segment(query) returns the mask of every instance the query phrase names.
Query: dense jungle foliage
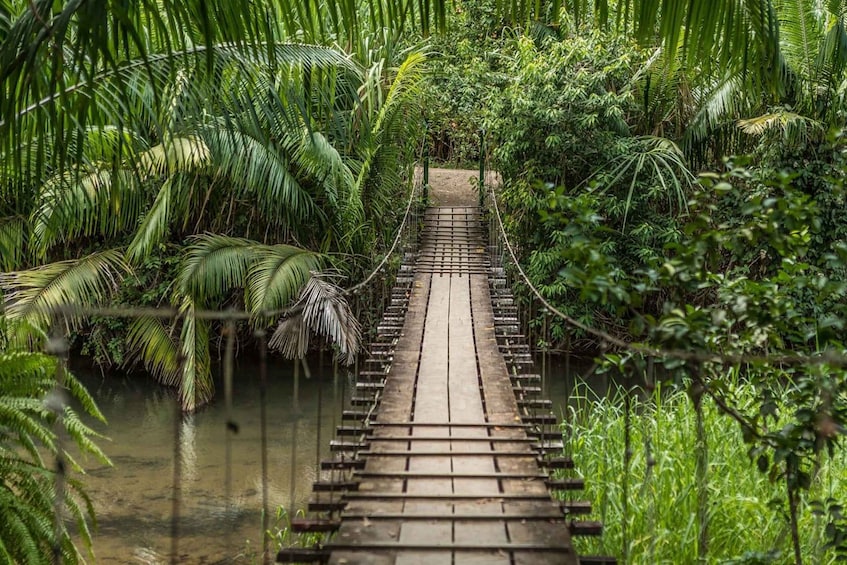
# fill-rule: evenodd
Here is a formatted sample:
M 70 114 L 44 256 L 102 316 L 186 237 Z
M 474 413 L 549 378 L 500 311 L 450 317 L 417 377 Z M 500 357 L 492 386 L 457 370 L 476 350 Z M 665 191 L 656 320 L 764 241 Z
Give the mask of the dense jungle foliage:
M 534 306 L 533 291 L 515 275 L 540 347 L 602 355 L 605 368 L 618 374 L 622 389 L 616 402 L 600 401 L 566 431 L 576 462 L 585 457 L 584 474 L 602 478 L 592 493 L 610 529 L 591 549 L 625 556 L 627 562 L 830 562 L 847 557 L 847 530 L 839 488 L 846 476 L 842 449 L 847 413 L 847 384 L 843 340 L 846 282 L 844 98 L 847 33 L 844 2 L 769 2 L 768 9 L 780 29 L 776 56 L 767 49 L 747 52 L 741 66 L 689 59 L 685 41 L 658 45 L 627 33 L 627 25 L 597 25 L 600 13 L 564 18 L 555 26 L 512 27 L 499 16 L 494 2 L 464 3 L 453 32 L 434 42 L 443 54 L 434 61 L 428 133 L 433 155 L 457 164 L 479 159 L 477 136 L 481 130 L 491 151 L 483 156 L 502 175 L 501 206 L 505 209 L 507 230 L 532 285 L 564 318 Z M 664 439 L 637 438 L 624 448 L 623 405 L 646 393 L 646 404 L 637 408 L 646 427 L 674 414 L 684 441 L 661 448 L 655 470 L 642 464 Z M 743 506 L 742 498 L 751 504 L 750 514 L 730 514 L 742 524 L 734 533 L 722 529 L 731 506 Z M 677 395 L 668 403 L 654 386 L 657 381 L 689 398 L 689 416 Z M 745 480 L 759 474 L 769 486 L 766 494 L 755 495 Z M 617 456 L 588 443 L 599 433 Z M 730 488 L 712 468 L 734 469 Z M 641 485 L 621 494 L 622 476 Z M 665 517 L 656 524 L 643 513 L 648 509 Z M 685 507 L 686 529 L 670 534 L 681 521 Z M 760 530 L 760 524 L 774 518 L 773 529 Z M 685 483 L 685 493 L 664 495 Z M 675 488 L 663 479 L 683 479 Z M 685 449 L 691 458 L 674 458 Z M 620 497 L 632 499 L 629 510 Z
M 5 445 L 56 449 L 52 437 L 37 430 L 57 419 L 31 402 L 47 395 L 47 386 L 14 388 L 19 357 L 43 350 L 53 327 L 70 333 L 76 349 L 107 368 L 142 366 L 162 382 L 177 387 L 184 411 L 193 411 L 212 398 L 211 363 L 222 327 L 203 312 L 231 308 L 247 312 L 238 337 L 248 341 L 256 330 L 274 330 L 271 343 L 297 357 L 310 331 L 325 335 L 349 361 L 357 347 L 358 325 L 340 288 L 360 280 L 390 244 L 403 208 L 424 127 L 429 155 L 455 165 L 486 157 L 501 176 L 507 229 L 533 285 L 564 317 L 532 320 L 541 347 L 606 354 L 606 368 L 624 375 L 626 407 L 634 386 L 652 382 L 654 363 L 666 387 L 684 391 L 694 413 L 693 465 L 691 482 L 694 542 L 676 556 L 680 563 L 738 557 L 744 562 L 828 562 L 847 555 L 847 528 L 838 491 L 821 497 L 820 480 L 842 470 L 847 397 L 843 341 L 845 284 L 844 135 L 847 47 L 847 3 L 843 0 L 585 0 L 538 2 L 391 0 L 222 1 L 0 0 L 0 346 L 3 399 L 24 396 L 14 420 L 0 414 L 0 433 Z M 776 497 L 760 514 L 779 517 L 782 540 L 745 557 L 709 553 L 717 514 L 709 445 L 721 441 L 712 425 L 719 416 L 737 424 L 749 464 L 737 470 L 766 477 Z M 3 489 L 31 501 L 31 515 L 0 531 L 3 547 L 25 547 L 27 559 L 58 543 L 70 561 L 79 557 L 61 529 L 52 530 L 42 494 L 50 482 L 19 481 L 20 469 L 1 468 Z M 654 558 L 628 531 L 611 529 L 606 549 L 636 563 Z M 102 306 L 171 308 L 172 318 L 97 316 L 89 308 Z M 631 470 L 625 449 L 623 466 L 607 472 L 626 477 Z M 37 357 L 38 371 L 52 371 L 50 358 Z M 91 449 L 88 432 L 79 429 L 76 438 Z M 648 386 L 653 405 L 662 397 Z

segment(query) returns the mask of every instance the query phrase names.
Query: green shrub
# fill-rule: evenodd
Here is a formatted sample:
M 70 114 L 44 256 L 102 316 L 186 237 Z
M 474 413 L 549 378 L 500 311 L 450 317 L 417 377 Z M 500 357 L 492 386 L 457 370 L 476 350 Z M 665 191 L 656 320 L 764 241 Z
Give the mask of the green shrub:
M 627 121 L 630 114 L 638 111 L 631 85 L 640 54 L 631 42 L 612 35 L 587 31 L 559 41 L 544 41 L 523 37 L 516 41 L 515 52 L 510 58 L 507 71 L 511 78 L 499 105 L 494 108 L 490 128 L 497 145 L 494 154 L 497 167 L 508 183 L 520 179 L 541 181 L 573 188 L 589 178 L 597 169 L 620 155 L 631 134 Z

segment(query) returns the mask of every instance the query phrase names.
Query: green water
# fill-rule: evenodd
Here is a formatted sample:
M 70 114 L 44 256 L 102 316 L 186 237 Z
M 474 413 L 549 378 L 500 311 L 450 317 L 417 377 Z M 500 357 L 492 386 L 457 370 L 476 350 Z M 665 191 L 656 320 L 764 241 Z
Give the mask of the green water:
M 98 372 L 78 370 L 74 371 L 90 389 L 110 424 L 96 427 L 110 439 L 100 442 L 115 467 L 90 466 L 84 481 L 93 500 L 99 525 L 94 538 L 95 563 L 169 563 L 172 542 L 175 444 L 180 444 L 182 455 L 177 553 L 183 563 L 256 562 L 251 556 L 261 547 L 262 485 L 260 451 L 260 414 L 258 366 L 242 362 L 236 367 L 232 418 L 240 431 L 230 439 L 230 483 L 227 489 L 226 414 L 220 386 L 216 401 L 196 415 L 176 420 L 174 391 L 159 386 L 146 376 L 101 376 Z M 301 508 L 306 506 L 317 471 L 316 460 L 329 457 L 329 442 L 341 420 L 342 400 L 350 397 L 350 377 L 343 373 L 336 381 L 330 367 L 319 367 L 316 359 L 311 362 L 313 377 L 300 379 L 298 410 L 293 407 L 293 381 L 290 363 L 276 361 L 269 364 L 268 408 L 269 488 L 270 507 Z M 565 359 L 554 357 L 544 384 L 545 396 L 554 401 L 554 413 L 560 415 L 578 375 L 589 375 L 588 381 L 598 393 L 609 387 L 604 376 L 591 376 L 591 360 L 571 360 L 569 377 L 565 372 Z M 322 401 L 320 421 L 318 417 L 319 397 Z
M 260 414 L 258 366 L 241 362 L 236 369 L 232 418 L 239 430 L 230 440 L 230 480 L 227 488 L 226 410 L 220 392 L 215 403 L 191 417 L 177 419 L 173 391 L 160 387 L 144 376 L 105 376 L 89 371 L 75 371 L 91 391 L 110 424 L 96 427 L 109 438 L 100 442 L 114 464 L 113 468 L 86 465 L 88 472 L 84 480 L 95 507 L 98 525 L 94 538 L 95 563 L 166 563 L 170 560 L 174 483 L 174 444 L 181 445 L 182 459 L 177 551 L 184 563 L 216 563 L 234 558 L 249 563 L 247 555 L 261 547 L 262 481 L 260 451 Z M 291 365 L 280 361 L 269 364 L 268 407 L 269 491 L 270 507 L 304 507 L 316 476 L 316 457 L 329 457 L 329 443 L 340 420 L 345 377 L 334 380 L 331 367 L 313 369 L 312 379 L 301 378 L 298 409 L 293 408 Z M 320 421 L 318 417 L 318 397 L 323 398 Z

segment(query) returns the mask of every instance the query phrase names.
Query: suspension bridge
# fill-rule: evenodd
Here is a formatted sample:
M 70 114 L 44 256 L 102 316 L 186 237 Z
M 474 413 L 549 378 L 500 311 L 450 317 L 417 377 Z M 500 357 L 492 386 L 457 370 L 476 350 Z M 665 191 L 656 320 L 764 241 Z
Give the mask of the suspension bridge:
M 357 375 L 354 395 L 331 444 L 332 458 L 323 461 L 306 517 L 291 520 L 291 530 L 307 536 L 324 535 L 323 542 L 280 549 L 276 561 L 345 564 L 578 564 L 615 563 L 614 558 L 576 555 L 572 537 L 602 534 L 602 524 L 590 519 L 591 505 L 570 495 L 560 498 L 556 491 L 580 491 L 584 480 L 574 475 L 572 459 L 563 455 L 562 439 L 550 401 L 540 398 L 542 376 L 535 371 L 529 342 L 520 332 L 518 311 L 497 252 L 496 224 L 471 195 L 445 206 L 424 209 L 419 242 L 414 253 L 406 253 L 378 330 Z

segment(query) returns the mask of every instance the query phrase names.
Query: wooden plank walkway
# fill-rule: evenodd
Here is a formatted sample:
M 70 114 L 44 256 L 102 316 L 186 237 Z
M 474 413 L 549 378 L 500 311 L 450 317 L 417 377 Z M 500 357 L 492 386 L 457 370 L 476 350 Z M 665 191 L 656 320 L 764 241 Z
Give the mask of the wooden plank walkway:
M 578 563 L 561 503 L 550 496 L 547 474 L 539 467 L 539 437 L 530 437 L 521 417 L 510 376 L 497 340 L 489 286 L 489 264 L 478 207 L 445 207 L 428 209 L 405 319 L 393 348 L 391 368 L 384 381 L 370 388 L 380 395 L 377 411 L 367 419 L 354 448 L 362 465 L 355 464 L 356 487 L 343 494 L 341 521 L 336 535 L 324 546 L 330 563 L 345 564 L 566 564 Z

